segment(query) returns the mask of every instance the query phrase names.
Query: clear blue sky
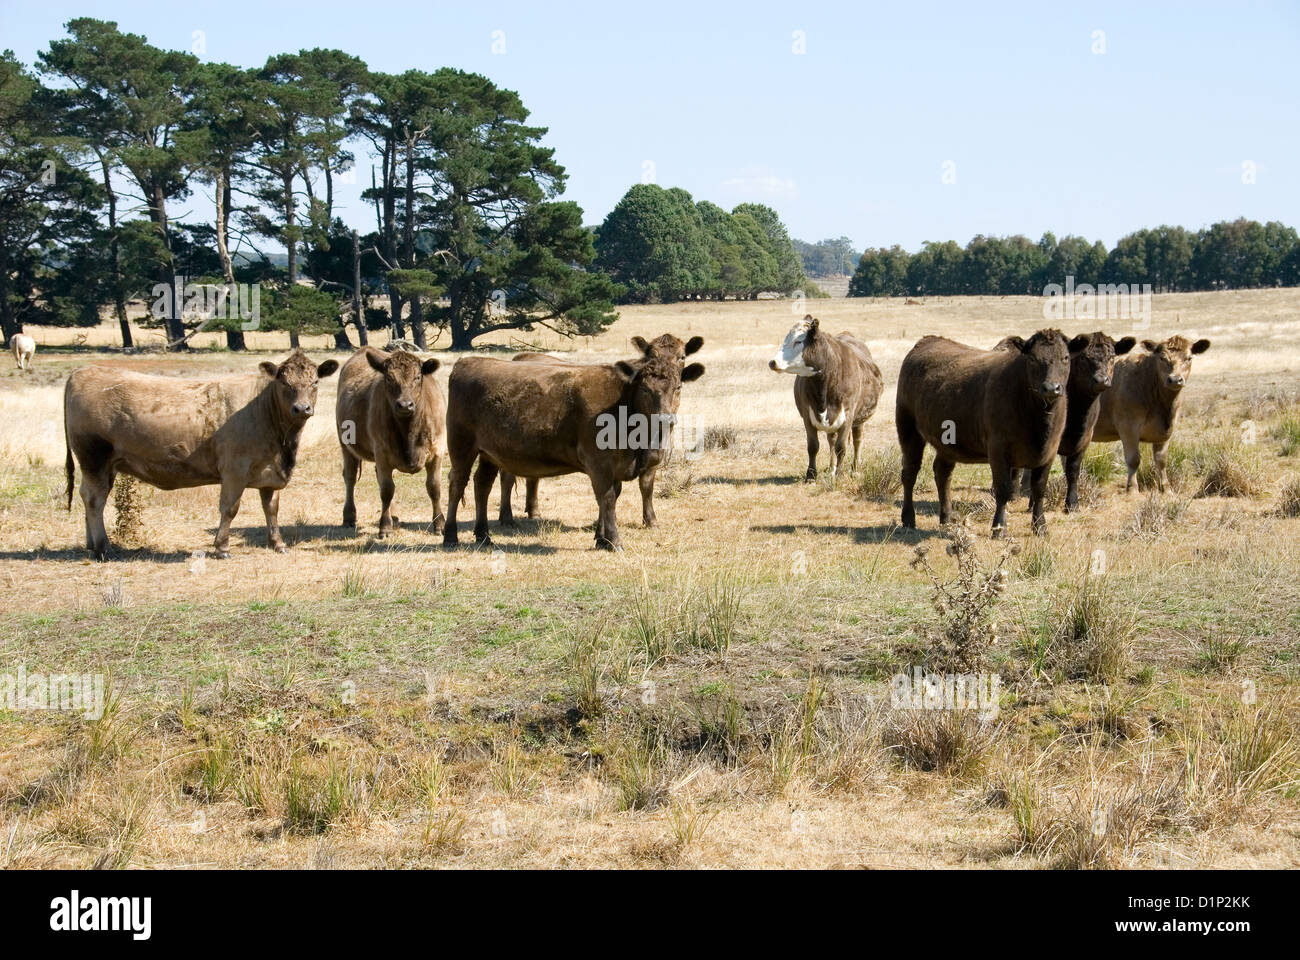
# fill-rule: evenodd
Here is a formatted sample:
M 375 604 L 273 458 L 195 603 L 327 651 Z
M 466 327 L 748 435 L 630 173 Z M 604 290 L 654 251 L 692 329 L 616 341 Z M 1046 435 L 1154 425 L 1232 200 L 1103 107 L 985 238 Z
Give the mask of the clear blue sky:
M 570 174 L 566 197 L 582 205 L 587 223 L 598 223 L 652 162 L 656 181 L 723 205 L 759 200 L 776 208 L 794 235 L 807 240 L 847 234 L 859 247 L 969 238 L 975 234 L 1071 232 L 1110 243 L 1132 229 L 1166 223 L 1195 227 L 1238 216 L 1300 224 L 1300 6 L 1294 3 L 1002 5 L 895 3 L 652 2 L 571 4 L 431 2 L 205 3 L 0 0 L 0 43 L 28 64 L 74 15 L 108 18 L 162 46 L 190 49 L 202 30 L 206 59 L 258 66 L 272 53 L 318 46 L 342 48 L 383 71 L 450 66 L 478 72 L 519 93 Z M 374 219 L 356 198 L 360 186 L 343 189 L 341 215 L 364 230 Z M 210 218 L 208 199 L 198 194 L 189 203 L 192 220 Z M 1254 163 L 1255 184 L 1242 183 L 1244 162 Z M 493 53 L 494 30 L 504 33 L 504 53 Z M 1104 31 L 1104 53 L 1094 53 L 1094 31 Z M 946 161 L 952 161 L 956 183 L 942 183 Z M 793 52 L 801 30 L 806 53 Z

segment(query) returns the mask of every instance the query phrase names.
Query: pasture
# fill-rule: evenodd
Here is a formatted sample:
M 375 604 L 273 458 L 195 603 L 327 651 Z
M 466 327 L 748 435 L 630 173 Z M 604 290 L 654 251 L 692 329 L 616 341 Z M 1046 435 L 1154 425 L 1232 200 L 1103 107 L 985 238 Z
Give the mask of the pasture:
M 358 532 L 340 528 L 343 493 L 333 415 L 337 378 L 325 379 L 279 514 L 288 554 L 268 552 L 257 497 L 246 493 L 224 562 L 211 558 L 218 489 L 165 492 L 138 485 L 106 514 L 118 558 L 100 565 L 85 556 L 81 499 L 65 512 L 61 387 L 69 371 L 90 361 L 189 377 L 248 371 L 287 352 L 281 335 L 251 334 L 248 356 L 211 348 L 202 335 L 190 355 L 97 353 L 115 332 L 106 325 L 75 346 L 70 330 L 32 330 L 38 345 L 31 371 L 5 365 L 0 382 L 0 673 L 104 673 L 109 694 L 101 718 L 0 707 L 0 866 L 265 867 L 744 866 L 1195 867 L 1300 866 L 1297 731 L 1300 726 L 1300 290 L 1158 295 L 1147 331 L 1119 321 L 1064 326 L 1066 333 L 1209 336 L 1213 349 L 1196 359 L 1170 455 L 1174 491 L 1125 497 L 1117 443 L 1091 448 L 1079 513 L 1062 514 L 1059 460 L 1049 490 L 1048 537 L 1032 539 L 1023 498 L 1009 512 L 1010 542 L 989 539 L 988 467 L 959 466 L 953 496 L 974 543 L 954 546 L 938 525 L 927 451 L 915 530 L 900 530 L 893 386 L 904 353 L 928 332 L 983 346 L 1042 327 L 1041 300 L 1009 297 L 809 301 L 827 331 L 851 330 L 869 345 L 886 383 L 857 471 L 804 484 L 804 438 L 787 377 L 766 366 L 800 309 L 785 300 L 628 307 L 606 335 L 572 345 L 542 331 L 496 345 L 571 350 L 577 360 L 629 357 L 631 335 L 704 335 L 705 377 L 683 387 L 681 412 L 702 425 L 705 450 L 660 470 L 656 529 L 642 528 L 636 484 L 625 484 L 619 508 L 623 553 L 592 550 L 596 506 L 584 475 L 541 481 L 541 520 L 523 519 L 523 483 L 515 487 L 517 529 L 492 528 L 494 552 L 467 545 L 471 489 L 455 551 L 431 532 L 422 475 L 399 477 L 394 507 L 403 529 L 377 540 L 378 488 L 368 463 L 357 485 Z M 943 621 L 926 565 L 945 583 L 959 569 L 951 550 L 980 577 L 1002 565 L 1008 576 L 991 603 L 989 665 L 1001 681 L 996 716 L 891 709 L 890 678 L 924 663 Z M 329 357 L 327 338 L 303 338 L 314 360 Z M 440 352 L 442 385 L 455 355 Z

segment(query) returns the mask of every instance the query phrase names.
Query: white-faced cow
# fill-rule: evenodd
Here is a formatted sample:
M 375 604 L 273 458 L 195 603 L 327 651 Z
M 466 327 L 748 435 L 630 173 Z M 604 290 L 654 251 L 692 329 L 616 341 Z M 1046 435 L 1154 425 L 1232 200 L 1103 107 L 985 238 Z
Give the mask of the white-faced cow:
M 874 412 L 883 388 L 883 378 L 866 344 L 846 331 L 833 336 L 821 331 L 818 319 L 807 316 L 790 329 L 779 352 L 769 363 L 770 369 L 795 375 L 794 399 L 806 431 L 808 462 L 805 479 L 816 479 L 816 459 L 819 448 L 819 434 L 826 433 L 830 442 L 830 469 L 833 477 L 844 457 L 846 444 L 851 437 L 853 449 L 852 464 L 856 469 L 863 427 Z

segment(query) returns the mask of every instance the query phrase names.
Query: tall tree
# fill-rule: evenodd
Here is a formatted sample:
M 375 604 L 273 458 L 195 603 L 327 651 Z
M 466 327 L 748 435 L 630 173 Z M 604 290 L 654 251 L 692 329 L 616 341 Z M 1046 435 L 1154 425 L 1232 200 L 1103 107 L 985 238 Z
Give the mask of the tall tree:
M 162 50 L 149 44 L 143 36 L 119 32 L 116 23 L 83 17 L 67 22 L 68 39 L 54 41 L 38 56 L 43 72 L 62 77 L 91 102 L 99 103 L 107 126 L 104 144 L 128 174 L 155 230 L 164 254 L 158 267 L 157 279 L 168 289 L 167 330 L 174 349 L 184 348 L 184 331 L 175 287 L 176 274 L 171 255 L 173 234 L 167 202 L 188 196 L 188 158 L 176 136 L 186 126 L 198 60 L 188 53 Z

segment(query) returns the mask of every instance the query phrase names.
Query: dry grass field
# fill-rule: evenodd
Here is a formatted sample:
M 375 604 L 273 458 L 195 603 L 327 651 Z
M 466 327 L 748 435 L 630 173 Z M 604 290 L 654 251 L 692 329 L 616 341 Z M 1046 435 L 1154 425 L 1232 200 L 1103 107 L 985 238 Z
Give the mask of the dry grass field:
M 107 518 L 118 556 L 103 565 L 85 558 L 80 499 L 65 513 L 61 392 L 68 371 L 91 361 L 187 377 L 246 371 L 286 350 L 276 334 L 254 334 L 249 356 L 206 345 L 185 356 L 96 351 L 116 335 L 107 324 L 75 346 L 72 331 L 38 329 L 34 370 L 0 375 L 0 673 L 104 673 L 109 694 L 101 718 L 0 706 L 0 867 L 483 867 L 1280 867 L 1300 865 L 1297 732 L 1300 728 L 1300 290 L 1157 296 L 1149 329 L 1109 321 L 1111 334 L 1209 336 L 1213 349 L 1196 360 L 1170 459 L 1175 491 L 1124 497 L 1113 444 L 1092 448 L 1080 512 L 1061 513 L 1058 464 L 1047 539 L 1032 539 L 1023 499 L 1010 515 L 1010 542 L 989 538 L 988 468 L 960 467 L 953 483 L 974 542 L 938 529 L 932 482 L 919 496 L 917 531 L 899 530 L 892 384 L 907 348 L 928 332 L 982 345 L 1044 326 L 1037 299 L 815 300 L 809 306 L 831 330 L 850 329 L 869 344 L 887 380 L 857 473 L 802 484 L 804 441 L 787 378 L 765 366 L 796 314 L 787 301 L 628 308 L 606 335 L 576 345 L 529 333 L 496 344 L 573 350 L 580 360 L 629 356 L 631 335 L 704 335 L 705 377 L 684 387 L 682 411 L 711 429 L 708 451 L 674 459 L 659 481 L 657 528 L 642 529 L 636 485 L 626 485 L 620 506 L 622 554 L 592 550 L 595 504 L 585 476 L 543 481 L 540 522 L 522 519 L 522 483 L 516 490 L 517 530 L 491 530 L 498 550 L 445 549 L 431 531 L 422 477 L 400 477 L 394 510 L 405 522 L 396 537 L 377 541 L 378 491 L 369 469 L 358 484 L 359 532 L 341 530 L 342 479 L 333 425 L 334 378 L 327 381 L 280 510 L 287 555 L 267 552 L 258 498 L 246 494 L 226 562 L 207 557 L 217 519 L 217 488 L 166 493 L 143 487 Z M 1000 680 L 996 714 L 892 709 L 891 676 L 925 664 L 973 599 L 939 610 L 927 565 L 943 583 L 957 577 L 960 562 L 969 573 L 950 590 L 987 596 L 988 667 Z M 324 357 L 326 338 L 306 338 L 310 355 Z

